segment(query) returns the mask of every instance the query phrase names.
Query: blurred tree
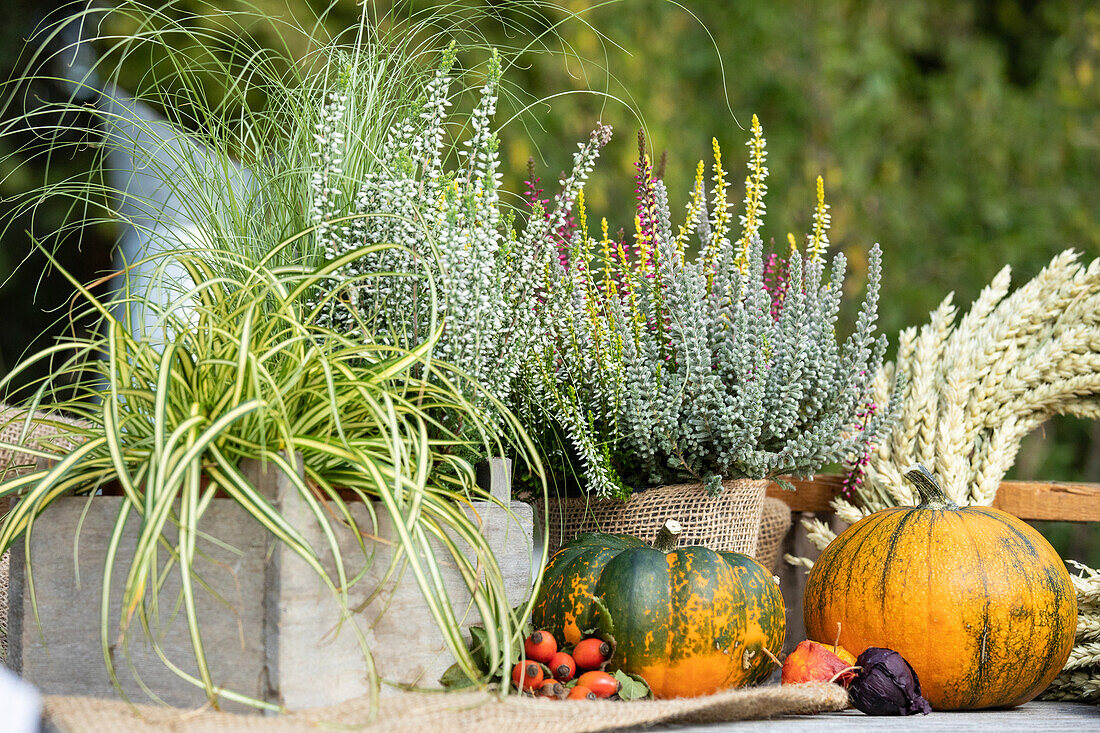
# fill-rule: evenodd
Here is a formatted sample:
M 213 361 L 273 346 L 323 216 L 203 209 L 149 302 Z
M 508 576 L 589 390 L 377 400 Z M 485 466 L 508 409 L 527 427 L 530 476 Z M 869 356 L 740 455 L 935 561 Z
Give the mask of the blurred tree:
M 1100 8 L 1089 2 L 865 2 L 846 0 L 813 3 L 715 2 L 688 4 L 698 18 L 663 0 L 603 4 L 582 17 L 625 50 L 615 48 L 577 21 L 562 25 L 566 48 L 593 61 L 556 64 L 528 54 L 511 77 L 536 97 L 571 89 L 605 89 L 640 109 L 654 151 L 669 150 L 668 184 L 674 201 L 684 202 L 697 159 L 708 157 L 712 135 L 724 146 L 728 169 L 742 163 L 747 120 L 757 112 L 769 138 L 769 234 L 777 240 L 808 229 L 815 176 L 823 173 L 833 216 L 832 240 L 858 265 L 871 241 L 883 243 L 887 267 L 882 325 L 888 333 L 921 321 L 948 291 L 955 291 L 959 302 L 968 303 L 1005 263 L 1013 264 L 1020 280 L 1031 276 L 1057 252 L 1071 245 L 1095 256 L 1100 244 L 1100 126 Z M 555 174 L 564 167 L 572 145 L 598 117 L 615 125 L 619 135 L 591 186 L 590 209 L 629 225 L 635 119 L 630 109 L 596 96 L 566 96 L 548 101 L 549 113 L 536 114 L 546 133 L 512 124 L 504 131 L 505 148 L 516 160 L 537 149 L 546 154 L 545 169 Z M 610 81 L 596 66 L 605 65 L 616 77 Z M 568 2 L 569 10 L 580 11 L 588 3 Z
M 44 101 L 65 93 L 53 79 L 44 78 L 22 83 L 5 85 L 0 92 L 0 108 L 6 113 L 0 122 L 0 224 L 7 227 L 0 248 L 0 313 L 5 317 L 0 333 L 0 375 L 5 374 L 25 352 L 46 348 L 65 325 L 80 329 L 79 324 L 65 324 L 66 307 L 73 290 L 63 276 L 53 270 L 34 242 L 46 240 L 67 221 L 99 216 L 93 201 L 84 206 L 65 201 L 29 209 L 22 194 L 44 185 L 89 176 L 95 155 L 89 147 L 69 156 L 52 155 L 52 139 L 40 134 L 42 118 L 23 118 L 24 113 L 32 112 Z M 5 22 L 0 24 L 0 81 L 21 76 L 31 48 L 23 42 L 56 7 L 36 0 L 5 0 L 6 7 L 0 7 Z M 68 270 L 88 282 L 109 268 L 112 228 L 98 225 L 67 234 L 56 245 L 57 260 Z M 20 385 L 44 376 L 44 364 L 23 374 Z M 87 119 L 78 127 L 87 129 Z M 13 395 L 0 395 L 5 400 Z

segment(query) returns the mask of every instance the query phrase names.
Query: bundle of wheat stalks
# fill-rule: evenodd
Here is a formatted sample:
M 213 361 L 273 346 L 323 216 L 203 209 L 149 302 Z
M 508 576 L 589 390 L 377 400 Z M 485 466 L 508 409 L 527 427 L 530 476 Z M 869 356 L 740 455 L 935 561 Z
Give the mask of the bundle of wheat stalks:
M 849 524 L 886 507 L 914 505 L 916 496 L 901 472 L 915 461 L 931 467 L 950 498 L 960 505 L 991 505 L 1002 478 L 1014 462 L 1023 437 L 1056 413 L 1100 418 L 1100 258 L 1084 266 L 1072 249 L 1059 254 L 1033 279 L 1009 295 L 1010 267 L 1002 269 L 958 323 L 950 294 L 921 329 L 909 328 L 900 333 L 897 362 L 885 364 L 876 377 L 875 402 L 886 405 L 896 379 L 901 377 L 900 414 L 889 437 L 871 453 L 861 481 L 854 482 L 850 495 L 832 501 L 837 516 Z M 823 522 L 805 523 L 816 546 L 823 548 L 836 536 Z
M 1100 704 L 1100 572 L 1070 560 L 1069 564 L 1081 571 L 1079 575 L 1070 574 L 1077 592 L 1078 608 L 1078 622 L 1074 647 L 1064 669 L 1043 694 L 1043 699 L 1056 700 L 1083 700 Z
M 837 517 L 848 524 L 887 507 L 916 505 L 916 495 L 901 475 L 905 467 L 917 461 L 933 469 L 945 491 L 958 505 L 991 505 L 1002 478 L 1015 461 L 1023 437 L 1055 414 L 1100 418 L 1100 259 L 1082 265 L 1076 252 L 1068 250 L 1055 257 L 1036 277 L 1009 295 L 1010 267 L 1002 269 L 958 323 L 950 294 L 933 313 L 928 324 L 901 332 L 896 363 L 887 363 L 877 374 L 874 402 L 885 404 L 900 377 L 900 414 L 889 437 L 867 457 L 856 457 L 855 466 L 861 473 L 845 493 L 831 502 Z M 1100 580 L 1093 574 L 1075 579 L 1083 599 L 1077 643 L 1065 672 L 1051 689 L 1064 697 L 1099 700 L 1100 656 Z M 804 519 L 809 539 L 821 550 L 837 535 L 824 522 Z M 810 559 L 787 556 L 787 562 L 810 567 Z

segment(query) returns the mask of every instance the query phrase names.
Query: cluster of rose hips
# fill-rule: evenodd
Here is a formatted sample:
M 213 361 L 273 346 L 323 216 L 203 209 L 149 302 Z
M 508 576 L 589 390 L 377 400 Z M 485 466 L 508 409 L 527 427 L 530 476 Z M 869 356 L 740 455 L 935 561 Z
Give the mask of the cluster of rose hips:
M 601 699 L 611 697 L 619 691 L 619 681 L 602 669 L 611 656 L 612 650 L 609 644 L 598 638 L 592 637 L 586 638 L 577 643 L 570 652 L 559 650 L 557 640 L 548 631 L 535 631 L 525 641 L 525 659 L 517 663 L 512 669 L 512 680 L 516 687 L 540 697 L 555 699 Z M 576 678 L 579 669 L 582 673 Z

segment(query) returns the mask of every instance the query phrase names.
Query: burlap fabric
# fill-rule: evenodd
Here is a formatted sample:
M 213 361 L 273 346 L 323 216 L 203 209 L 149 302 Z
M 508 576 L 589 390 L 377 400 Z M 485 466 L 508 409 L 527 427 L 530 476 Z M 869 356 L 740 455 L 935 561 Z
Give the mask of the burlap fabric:
M 36 413 L 29 428 L 25 428 L 24 421 L 28 412 L 0 402 L 0 477 L 16 475 L 34 468 L 36 461 L 35 457 L 11 447 L 16 445 L 25 446 L 60 454 L 70 451 L 76 446 L 70 429 L 75 426 L 80 426 L 82 422 L 65 417 L 43 413 Z
M 775 572 L 779 560 L 782 542 L 792 524 L 790 507 L 782 500 L 770 497 L 766 497 L 763 502 L 757 548 L 754 558 L 766 568 Z
M 598 531 L 613 534 L 628 534 L 651 541 L 667 519 L 676 519 L 684 529 L 678 544 L 682 546 L 701 545 L 716 551 L 732 551 L 755 556 L 764 495 L 768 482 L 760 480 L 735 480 L 723 482 L 723 490 L 715 496 L 710 495 L 700 483 L 664 486 L 635 492 L 628 500 L 597 500 L 585 497 L 560 499 L 552 497 L 547 508 L 540 499 L 533 502 L 540 519 L 546 516 L 550 554 L 554 553 L 567 541 L 583 533 Z
M 56 453 L 64 453 L 72 450 L 76 445 L 69 428 L 82 425 L 80 421 L 45 413 L 36 413 L 28 429 L 24 424 L 27 412 L 0 402 L 0 478 L 15 476 L 35 468 L 36 458 L 32 455 L 20 451 L 12 446 L 27 446 Z M 0 654 L 5 660 L 7 651 L 8 567 L 8 554 L 6 552 L 0 560 Z M 8 510 L 9 500 L 0 498 L 0 516 Z
M 9 565 L 10 553 L 6 552 L 0 557 L 0 663 L 5 663 L 7 659 L 7 639 L 8 605 Z
M 334 725 L 357 730 L 417 732 L 522 730 L 526 733 L 575 733 L 610 730 L 661 723 L 702 724 L 841 710 L 847 706 L 847 693 L 836 684 L 812 683 L 803 685 L 771 686 L 734 690 L 710 696 L 659 701 L 557 701 L 511 696 L 502 700 L 483 692 L 439 693 L 407 693 L 383 699 L 374 722 L 370 721 L 370 707 L 365 699 L 349 701 L 338 706 L 273 717 L 221 713 L 208 710 L 187 711 L 92 698 L 46 696 L 45 719 L 62 733 L 220 733 L 228 731 L 286 733 L 314 733 Z

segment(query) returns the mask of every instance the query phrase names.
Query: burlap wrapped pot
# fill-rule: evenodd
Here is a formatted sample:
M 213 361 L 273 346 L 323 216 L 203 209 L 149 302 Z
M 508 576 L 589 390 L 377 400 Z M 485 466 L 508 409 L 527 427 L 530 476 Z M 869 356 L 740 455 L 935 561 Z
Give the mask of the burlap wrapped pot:
M 762 508 L 759 533 L 756 552 L 753 557 L 765 567 L 773 572 L 777 570 L 783 540 L 790 528 L 792 523 L 791 508 L 783 501 L 777 498 L 765 497 Z
M 627 500 L 599 500 L 587 497 L 551 498 L 548 506 L 539 498 L 534 503 L 539 520 L 546 517 L 549 549 L 551 555 L 564 544 L 580 534 L 597 531 L 612 534 L 627 534 L 651 541 L 667 519 L 676 519 L 684 529 L 679 541 L 680 546 L 700 545 L 716 551 L 730 551 L 755 556 L 765 491 L 769 481 L 742 479 L 723 481 L 723 490 L 715 496 L 708 493 L 701 483 L 671 485 L 637 491 Z

